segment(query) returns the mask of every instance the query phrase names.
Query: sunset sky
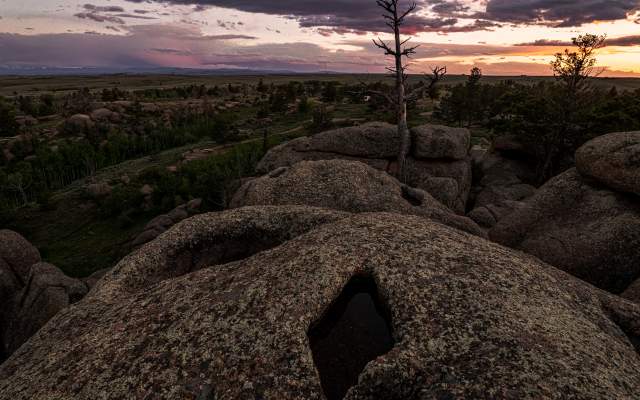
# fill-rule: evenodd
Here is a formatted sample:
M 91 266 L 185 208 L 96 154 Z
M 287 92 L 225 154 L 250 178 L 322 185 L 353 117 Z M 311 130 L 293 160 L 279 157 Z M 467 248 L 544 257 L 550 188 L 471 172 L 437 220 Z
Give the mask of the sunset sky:
M 370 41 L 377 36 L 386 37 L 385 28 L 374 0 L 9 0 L 0 0 L 0 67 L 74 67 L 141 68 L 156 67 L 265 69 L 304 72 L 329 71 L 374 73 L 383 71 L 386 60 Z M 573 36 L 583 33 L 607 34 L 609 45 L 598 53 L 599 64 L 608 76 L 640 76 L 640 0 L 417 0 L 418 11 L 403 29 L 420 45 L 411 70 L 417 74 L 434 65 L 446 65 L 451 73 L 465 73 L 474 65 L 481 67 L 486 75 L 545 75 L 550 73 L 548 64 L 554 53 L 564 48 Z

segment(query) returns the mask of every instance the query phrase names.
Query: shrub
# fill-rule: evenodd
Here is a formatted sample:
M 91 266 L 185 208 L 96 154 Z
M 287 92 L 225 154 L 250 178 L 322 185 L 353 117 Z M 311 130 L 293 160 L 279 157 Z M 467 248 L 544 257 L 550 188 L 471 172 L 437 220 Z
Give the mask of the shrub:
M 330 128 L 332 124 L 332 112 L 323 104 L 315 107 L 313 113 L 313 118 L 312 123 L 310 129 L 312 133 L 321 132 Z
M 17 135 L 18 126 L 15 119 L 15 110 L 12 104 L 10 104 L 7 100 L 0 96 L 0 137 L 8 137 Z

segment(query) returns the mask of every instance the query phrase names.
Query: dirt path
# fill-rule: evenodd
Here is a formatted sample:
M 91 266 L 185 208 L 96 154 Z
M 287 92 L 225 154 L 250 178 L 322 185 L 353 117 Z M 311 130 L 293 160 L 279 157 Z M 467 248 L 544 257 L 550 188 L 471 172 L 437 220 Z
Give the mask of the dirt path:
M 222 154 L 230 150 L 239 145 L 246 144 L 255 143 L 263 141 L 264 137 L 258 137 L 228 144 L 215 146 L 206 148 L 193 149 L 191 154 L 183 153 L 184 158 L 182 162 L 190 162 L 207 158 L 216 155 Z M 274 133 L 267 136 L 269 138 L 286 135 L 302 130 L 305 125 L 301 125 L 283 132 Z M 178 168 L 176 164 L 170 167 Z

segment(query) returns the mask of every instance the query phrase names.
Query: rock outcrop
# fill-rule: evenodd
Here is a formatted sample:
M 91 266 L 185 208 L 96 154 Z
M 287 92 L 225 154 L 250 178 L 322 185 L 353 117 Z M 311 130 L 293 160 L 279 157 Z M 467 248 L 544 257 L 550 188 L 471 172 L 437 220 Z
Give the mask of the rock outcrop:
M 517 141 L 511 138 L 505 138 L 497 138 L 491 150 L 480 153 L 474 153 L 474 166 L 473 170 L 474 180 L 470 196 L 469 204 L 471 211 L 466 215 L 484 228 L 489 229 L 496 225 L 501 219 L 522 207 L 523 201 L 535 194 L 536 188 L 529 183 L 535 180 L 535 169 L 527 160 L 529 156 L 524 151 Z
M 102 299 L 106 298 L 106 293 L 111 293 L 110 298 L 117 299 L 123 292 L 138 291 L 147 286 L 197 270 L 203 267 L 228 263 L 276 246 L 322 224 L 339 220 L 351 214 L 343 212 L 323 209 L 309 209 L 305 207 L 290 206 L 285 208 L 271 207 L 250 207 L 219 213 L 212 213 L 197 215 L 180 223 L 123 260 L 99 281 L 93 291 L 99 291 Z
M 638 279 L 632 284 L 623 292 L 621 296 L 626 299 L 627 299 L 636 303 L 640 303 L 640 279 Z
M 106 108 L 99 108 L 93 111 L 92 111 L 90 116 L 93 121 L 106 122 L 118 122 L 120 119 L 120 115 Z
M 38 263 L 31 266 L 28 284 L 17 295 L 13 302 L 14 307 L 4 340 L 5 346 L 9 352 L 13 352 L 37 331 L 51 318 L 61 310 L 78 301 L 87 293 L 88 289 L 86 285 L 79 280 L 68 277 L 55 266 L 45 263 Z
M 469 130 L 462 128 L 455 128 L 436 125 L 422 125 L 411 130 L 415 141 L 414 157 L 420 159 L 441 159 L 466 160 L 471 146 Z
M 433 198 L 429 193 L 403 185 L 393 177 L 360 162 L 341 160 L 327 160 L 325 161 L 302 161 L 290 167 L 282 167 L 263 177 L 246 182 L 235 194 L 230 204 L 232 208 L 259 205 L 303 205 L 328 208 L 356 213 L 386 211 L 423 216 L 453 227 L 482 236 L 486 234 L 471 220 L 456 214 Z
M 195 199 L 178 207 L 166 214 L 161 215 L 151 220 L 145 227 L 142 233 L 141 233 L 132 241 L 131 246 L 132 248 L 136 248 L 155 239 L 161 234 L 177 223 L 191 216 L 198 214 L 202 205 L 202 199 Z
M 38 250 L 20 235 L 15 232 L 7 230 L 0 230 L 0 362 L 10 355 L 52 317 L 62 309 L 82 298 L 88 291 L 87 286 L 78 280 L 70 278 L 53 265 L 42 263 Z
M 110 268 L 104 268 L 93 273 L 89 276 L 82 279 L 82 282 L 87 286 L 88 290 L 91 290 L 99 281 L 104 276 L 112 269 Z
M 640 274 L 640 202 L 631 195 L 613 191 L 581 176 L 575 168 L 549 181 L 519 209 L 498 223 L 490 232 L 490 237 L 501 244 L 524 251 L 601 288 L 614 293 L 622 293 Z
M 65 123 L 71 129 L 76 132 L 86 132 L 93 129 L 95 127 L 95 123 L 93 121 L 90 116 L 83 114 L 75 114 L 67 119 Z
M 640 195 L 640 132 L 633 132 L 614 133 L 598 137 L 582 146 L 576 153 L 576 165 L 581 174 L 590 177 L 599 181 L 612 189 Z
M 263 175 L 281 167 L 287 167 L 302 161 L 308 161 L 334 159 L 358 159 L 378 169 L 388 170 L 390 161 L 396 157 L 400 144 L 400 140 L 395 126 L 384 123 L 370 123 L 355 127 L 343 128 L 320 133 L 310 137 L 298 138 L 271 149 L 260 162 L 257 167 L 257 171 Z
M 323 210 L 295 207 L 263 207 L 194 217 L 180 224 L 125 259 L 80 302 L 57 315 L 0 367 L 0 400 L 44 398 L 67 399 L 119 399 L 123 398 L 204 399 L 322 399 L 324 394 L 306 334 L 355 276 L 371 277 L 386 308 L 395 343 L 391 350 L 368 363 L 344 399 L 469 398 L 517 399 L 613 398 L 632 399 L 640 392 L 640 357 L 632 344 L 640 341 L 640 306 L 602 292 L 531 257 L 419 217 L 396 214 L 363 214 L 351 217 Z M 218 259 L 221 265 L 209 253 L 223 254 L 226 245 L 251 244 L 248 240 L 224 242 L 225 232 L 239 233 L 244 227 L 272 245 L 280 242 L 262 228 L 285 240 L 279 245 L 256 248 Z M 167 262 L 177 265 L 194 260 L 207 260 L 200 270 L 165 268 Z
M 468 130 L 435 125 L 425 125 L 412 129 L 413 144 L 407 163 L 408 176 L 406 184 L 426 191 L 445 205 L 460 214 L 464 214 L 471 184 L 471 164 L 469 154 L 470 134 Z M 309 137 L 299 138 L 271 149 L 259 164 L 257 169 L 259 173 L 266 174 L 281 167 L 291 166 L 301 161 L 310 161 L 340 159 L 360 161 L 380 170 L 394 174 L 397 170 L 396 160 L 400 142 L 396 127 L 385 123 L 369 123 L 359 126 L 332 130 Z
M 9 230 L 0 230 L 0 259 L 5 267 L 12 273 L 19 284 L 24 285 L 27 283 L 30 267 L 35 264 L 41 261 L 40 254 L 37 249 L 33 246 L 23 237 L 17 233 Z

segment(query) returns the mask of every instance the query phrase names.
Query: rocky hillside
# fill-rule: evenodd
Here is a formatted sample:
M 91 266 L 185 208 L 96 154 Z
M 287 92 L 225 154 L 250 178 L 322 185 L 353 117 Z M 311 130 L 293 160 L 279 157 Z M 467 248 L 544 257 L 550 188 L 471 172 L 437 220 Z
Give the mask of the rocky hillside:
M 263 176 L 245 180 L 233 198 L 231 210 L 188 217 L 170 228 L 169 220 L 140 247 L 101 277 L 87 295 L 88 284 L 58 277 L 67 296 L 47 323 L 21 346 L 5 346 L 5 354 L 13 353 L 0 367 L 0 399 L 256 399 L 402 399 L 415 398 L 570 399 L 637 398 L 640 387 L 640 277 L 640 133 L 611 134 L 588 143 L 576 153 L 577 166 L 537 189 L 532 183 L 532 170 L 523 149 L 507 137 L 496 141 L 490 149 L 471 149 L 467 130 L 428 125 L 414 128 L 410 163 L 415 169 L 406 185 L 393 178 L 396 137 L 392 126 L 377 123 L 325 132 L 309 138 L 298 139 L 271 150 L 259 165 Z M 0 314 L 3 332 L 9 332 L 21 310 L 34 298 L 32 285 L 55 271 L 52 266 L 39 267 L 39 253 L 12 232 L 2 231 L 7 239 L 0 242 L 0 272 L 13 280 L 0 293 L 16 305 Z

